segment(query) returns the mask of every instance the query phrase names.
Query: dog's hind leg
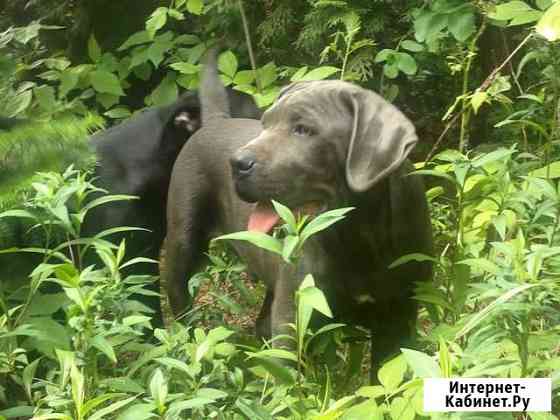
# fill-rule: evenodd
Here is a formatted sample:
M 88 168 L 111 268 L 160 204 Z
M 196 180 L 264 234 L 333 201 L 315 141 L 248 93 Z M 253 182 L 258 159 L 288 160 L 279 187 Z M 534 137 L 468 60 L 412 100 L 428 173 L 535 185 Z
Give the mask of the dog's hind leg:
M 207 248 L 212 220 L 212 210 L 206 198 L 208 189 L 203 179 L 195 183 L 197 171 L 192 171 L 196 166 L 196 162 L 189 162 L 189 170 L 185 172 L 189 177 L 190 183 L 186 183 L 181 179 L 171 181 L 168 206 L 168 224 L 166 244 L 166 252 L 164 270 L 168 295 L 171 308 L 175 316 L 179 315 L 193 303 L 187 292 L 187 282 L 202 266 L 205 259 L 204 253 Z

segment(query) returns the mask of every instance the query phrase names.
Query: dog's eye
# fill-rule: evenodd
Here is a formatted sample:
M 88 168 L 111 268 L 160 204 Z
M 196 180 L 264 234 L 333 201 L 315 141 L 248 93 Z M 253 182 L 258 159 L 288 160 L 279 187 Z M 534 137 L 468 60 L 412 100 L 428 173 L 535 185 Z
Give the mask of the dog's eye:
M 293 128 L 292 130 L 295 135 L 302 136 L 312 136 L 315 134 L 315 130 L 309 127 L 302 124 L 296 124 Z

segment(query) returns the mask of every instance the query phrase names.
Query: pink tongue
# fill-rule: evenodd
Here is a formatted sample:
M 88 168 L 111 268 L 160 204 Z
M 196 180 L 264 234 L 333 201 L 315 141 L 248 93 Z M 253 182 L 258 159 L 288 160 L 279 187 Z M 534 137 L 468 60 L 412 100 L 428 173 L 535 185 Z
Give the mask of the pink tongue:
M 278 223 L 279 217 L 274 210 L 273 205 L 269 202 L 258 202 L 253 209 L 250 215 L 248 223 L 248 231 L 257 231 L 267 233 Z

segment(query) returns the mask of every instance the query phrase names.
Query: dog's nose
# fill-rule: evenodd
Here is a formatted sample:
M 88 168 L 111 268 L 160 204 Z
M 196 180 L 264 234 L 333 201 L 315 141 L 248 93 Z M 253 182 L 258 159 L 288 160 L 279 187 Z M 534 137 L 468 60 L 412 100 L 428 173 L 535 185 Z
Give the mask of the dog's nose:
M 256 158 L 254 154 L 250 152 L 242 152 L 234 155 L 230 160 L 230 162 L 234 175 L 238 176 L 249 175 L 254 168 L 256 162 Z

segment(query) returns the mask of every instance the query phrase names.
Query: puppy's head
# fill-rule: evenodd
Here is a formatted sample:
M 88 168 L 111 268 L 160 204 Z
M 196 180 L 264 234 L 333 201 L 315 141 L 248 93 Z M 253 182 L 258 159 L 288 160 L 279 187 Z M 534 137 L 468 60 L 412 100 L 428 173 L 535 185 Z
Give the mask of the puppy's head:
M 349 83 L 339 81 L 298 82 L 283 90 L 275 104 L 262 117 L 263 130 L 260 135 L 235 153 L 231 160 L 232 171 L 238 195 L 245 201 L 262 203 L 276 200 L 296 210 L 310 203 L 317 203 L 320 208 L 336 203 L 337 195 L 343 187 L 357 194 L 366 191 L 385 178 L 402 164 L 417 141 L 414 127 L 402 113 L 378 95 Z

